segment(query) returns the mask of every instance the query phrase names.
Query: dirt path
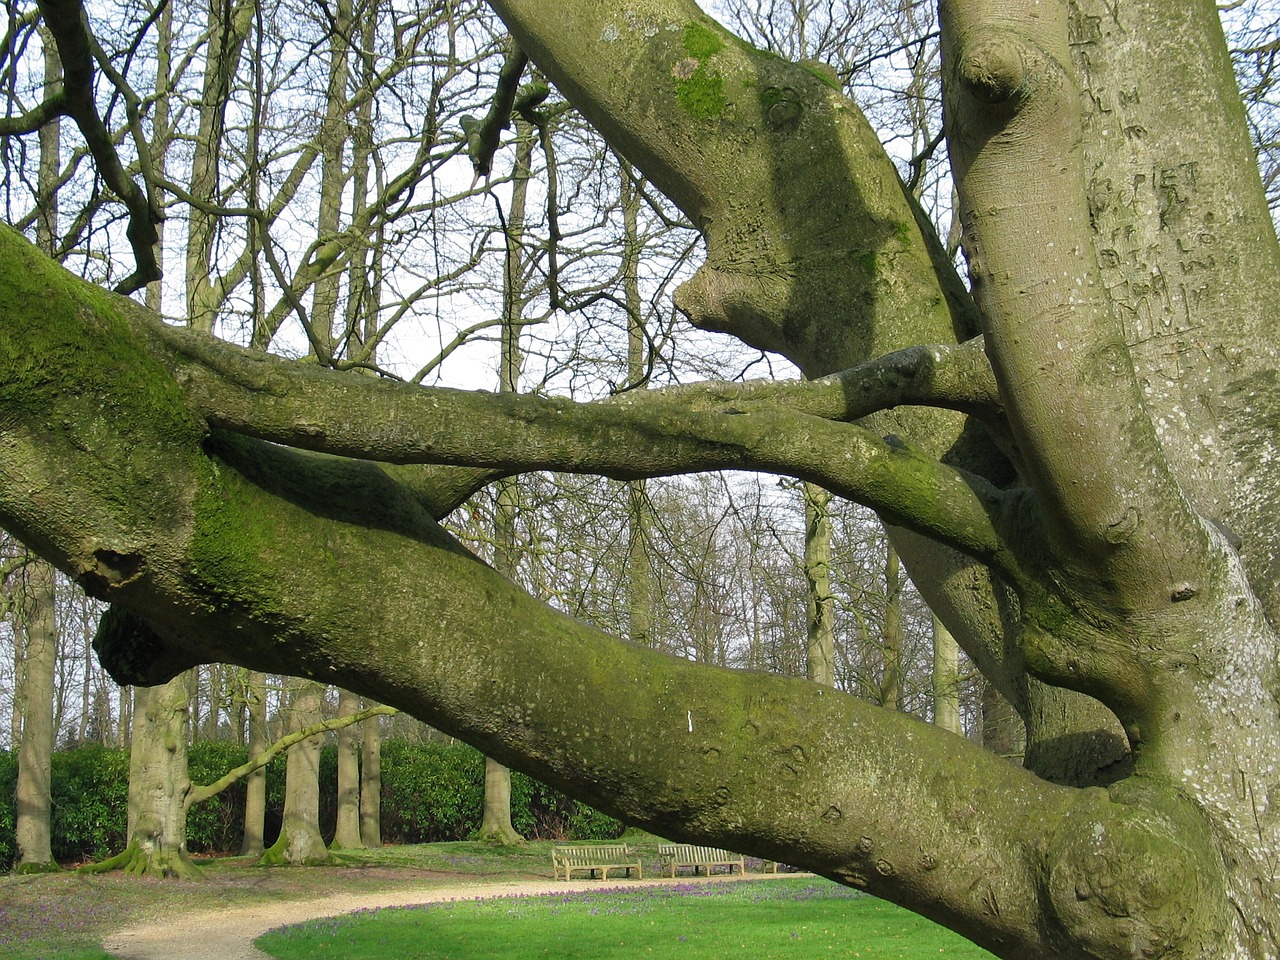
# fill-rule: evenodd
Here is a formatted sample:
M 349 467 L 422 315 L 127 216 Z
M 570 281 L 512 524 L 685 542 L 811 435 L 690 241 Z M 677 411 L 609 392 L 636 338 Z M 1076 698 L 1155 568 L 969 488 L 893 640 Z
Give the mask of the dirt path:
M 512 896 L 575 892 L 606 887 L 637 887 L 670 884 L 673 880 L 609 880 L 606 884 L 599 881 L 568 882 L 547 880 L 513 883 L 477 883 L 375 893 L 338 894 L 311 900 L 271 903 L 184 914 L 159 921 L 151 921 L 124 928 L 104 939 L 104 949 L 118 960 L 173 960 L 174 956 L 190 960 L 269 960 L 268 955 L 252 947 L 254 938 L 275 927 L 372 908 Z M 679 882 L 707 882 L 707 878 L 680 877 Z M 761 879 L 765 875 L 753 874 L 746 879 Z M 719 876 L 710 879 L 722 881 L 730 878 Z

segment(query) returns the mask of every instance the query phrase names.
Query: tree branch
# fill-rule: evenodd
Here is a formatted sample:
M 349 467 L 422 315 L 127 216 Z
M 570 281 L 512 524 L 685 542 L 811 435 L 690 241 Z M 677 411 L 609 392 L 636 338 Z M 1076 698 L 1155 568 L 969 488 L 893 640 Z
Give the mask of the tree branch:
M 1154 943 L 1222 901 L 1195 892 L 1213 887 L 1222 863 L 1188 820 L 1187 805 L 1138 782 L 1125 796 L 1056 787 L 940 729 L 801 680 L 695 664 L 608 636 L 536 600 L 461 547 L 375 464 L 307 454 L 262 441 L 206 430 L 159 358 L 172 347 L 154 324 L 137 325 L 138 305 L 91 291 L 8 230 L 0 230 L 0 305 L 0 523 L 100 596 L 135 612 L 168 662 L 219 661 L 330 682 L 410 712 L 510 765 L 629 821 L 668 835 L 789 861 L 915 909 L 1007 957 L 1077 958 L 1077 942 L 1060 934 L 1065 922 L 1097 941 L 1128 935 L 1148 918 L 1105 913 L 1112 900 L 1078 896 L 1098 875 L 1177 909 L 1140 931 Z M 148 669 L 152 660 L 126 654 L 107 658 Z M 1184 902 L 1165 887 L 1200 884 Z
M 978 477 L 966 475 L 911 450 L 895 438 L 883 439 L 861 427 L 818 419 L 804 408 L 861 417 L 868 402 L 899 399 L 915 391 L 970 402 L 983 390 L 962 388 L 952 376 L 931 377 L 931 369 L 980 370 L 981 345 L 947 350 L 927 348 L 822 381 L 789 384 L 775 396 L 763 385 L 716 385 L 630 393 L 593 405 L 558 399 L 410 386 L 330 373 L 162 326 L 158 332 L 189 362 L 178 365 L 176 375 L 212 426 L 274 442 L 331 454 L 395 463 L 437 463 L 488 467 L 509 473 L 545 469 L 629 479 L 716 469 L 759 470 L 804 478 L 875 509 L 887 518 L 992 564 L 1016 580 L 1019 569 L 993 523 L 1003 509 L 1003 494 Z
M 135 271 L 117 285 L 116 292 L 130 294 L 162 276 L 155 254 L 158 237 L 157 225 L 164 215 L 128 175 L 116 151 L 113 139 L 97 112 L 93 91 L 93 52 L 95 44 L 80 0 L 39 0 L 39 7 L 47 26 L 54 37 L 63 66 L 63 91 L 66 105 L 65 114 L 75 121 L 97 163 L 100 174 L 124 204 L 129 214 L 127 233 L 135 256 Z
M 20 116 L 0 117 L 0 137 L 14 136 L 32 133 L 67 112 L 68 103 L 65 91 L 61 91 Z
M 810 377 L 829 373 L 915 343 L 952 341 L 958 329 L 975 328 L 968 297 L 936 241 L 916 219 L 893 164 L 856 106 L 815 73 L 745 45 L 688 0 L 649 2 L 641 14 L 583 0 L 494 0 L 492 5 L 523 50 L 616 149 L 683 210 L 707 239 L 707 263 L 677 297 L 681 307 L 700 325 L 729 332 L 756 346 L 785 353 Z M 895 284 L 879 283 L 881 273 L 893 273 Z M 635 109 L 637 91 L 642 91 L 646 109 Z M 803 138 L 807 149 L 794 150 L 796 138 Z
M 384 705 L 378 705 L 347 716 L 327 719 L 305 727 L 281 738 L 255 757 L 229 771 L 217 780 L 207 785 L 193 785 L 183 801 L 186 810 L 219 794 L 240 780 L 267 765 L 275 757 L 295 744 L 321 733 L 338 730 L 376 716 L 392 716 L 400 713 L 398 709 Z

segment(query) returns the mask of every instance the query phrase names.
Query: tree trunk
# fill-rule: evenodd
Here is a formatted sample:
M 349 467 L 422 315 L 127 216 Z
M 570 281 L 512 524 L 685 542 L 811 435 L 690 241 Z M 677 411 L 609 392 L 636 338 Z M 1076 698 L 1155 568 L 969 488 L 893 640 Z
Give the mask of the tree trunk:
M 381 740 L 381 717 L 372 717 L 361 723 L 362 736 L 360 802 L 360 821 L 362 845 L 369 849 L 378 849 L 382 846 L 381 831 L 381 764 L 380 760 Z
M 884 613 L 882 635 L 883 668 L 878 701 L 884 706 L 899 711 L 903 709 L 903 629 L 901 609 L 902 580 L 899 557 L 891 542 L 885 539 L 886 552 L 884 570 L 885 586 Z
M 24 583 L 19 596 L 21 630 L 14 634 L 23 638 L 22 729 L 18 750 L 17 784 L 15 794 L 15 871 L 20 873 L 56 870 L 51 851 L 51 769 L 54 740 L 54 678 L 59 634 L 55 620 L 55 571 L 49 564 L 32 558 L 22 572 Z
M 938 617 L 933 615 L 933 645 L 934 653 L 932 678 L 933 692 L 933 721 L 937 726 L 957 734 L 963 734 L 959 708 L 959 647 L 955 640 Z
M 502 329 L 499 393 L 517 393 L 524 358 L 520 342 L 522 324 L 529 295 L 526 288 L 529 257 L 525 250 L 526 201 L 535 139 L 533 125 L 521 118 L 516 120 L 516 151 L 510 207 L 506 218 Z M 510 802 L 510 769 L 486 756 L 484 803 L 478 838 L 503 844 L 520 844 L 525 840 L 512 826 Z M 495 502 L 495 569 L 512 580 L 516 579 L 518 560 L 516 526 L 518 503 L 518 485 L 515 477 L 498 480 Z
M 186 850 L 186 823 L 185 800 L 191 786 L 187 771 L 187 752 L 189 729 L 189 694 L 187 676 L 181 675 L 160 686 L 135 688 L 134 721 L 131 741 L 129 799 L 129 826 L 126 851 L 95 866 L 95 870 L 124 869 L 131 874 L 161 877 L 195 878 L 196 872 Z
M 639 263 L 642 250 L 638 224 L 640 197 L 633 179 L 634 171 L 624 160 L 619 160 L 620 202 L 623 218 L 623 290 L 627 321 L 627 384 L 630 389 L 641 389 L 648 375 L 648 348 L 639 281 Z M 653 562 L 650 552 L 650 510 L 646 481 L 639 479 L 628 482 L 627 612 L 628 616 L 628 636 L 634 642 L 649 646 L 653 645 Z
M 241 856 L 260 856 L 264 851 L 264 824 L 266 808 L 266 767 L 254 771 L 247 776 L 245 787 L 246 793 L 242 842 L 240 852 Z M 266 719 L 266 677 L 262 673 L 250 671 L 245 676 L 244 685 L 245 705 L 248 713 L 247 730 L 247 754 L 249 758 L 256 757 L 270 745 Z
M 809 679 L 828 687 L 835 687 L 835 647 L 834 602 L 830 578 L 831 542 L 830 493 L 817 485 L 805 483 L 803 489 L 805 512 L 804 567 L 807 589 L 807 626 L 806 671 Z
M 1255 168 L 1215 4 L 1202 0 L 952 0 L 939 4 L 947 132 L 974 295 L 970 299 L 857 108 L 815 72 L 736 42 L 689 1 L 649 0 L 635 11 L 583 0 L 492 0 L 524 51 L 704 232 L 708 260 L 678 298 L 694 322 L 784 353 L 809 375 L 846 372 L 801 384 L 707 384 L 670 391 L 637 391 L 596 404 L 376 384 L 190 337 L 54 268 L 11 230 L 0 230 L 0 520 L 99 595 L 114 601 L 99 646 L 120 677 L 150 683 L 209 659 L 310 674 L 401 706 L 496 757 L 653 829 L 795 863 L 933 917 L 1009 960 L 1271 960 L 1280 954 L 1275 793 L 1280 452 L 1274 303 L 1280 302 L 1280 253 Z M 903 560 L 958 640 L 1027 724 L 1032 771 L 916 720 L 798 679 L 694 665 L 603 634 L 530 598 L 438 528 L 466 484 L 424 482 L 428 464 L 496 471 L 571 470 L 623 479 L 708 469 L 778 471 L 868 504 L 904 535 Z M 1100 742 L 1115 763 L 1073 764 Z
M 285 801 L 281 831 L 278 839 L 262 856 L 263 864 L 314 864 L 328 862 L 329 856 L 319 828 L 319 761 L 322 739 L 318 734 L 290 747 L 287 755 Z M 293 695 L 288 724 L 289 732 L 297 731 L 322 719 L 322 701 L 324 689 L 319 683 L 299 681 Z
M 360 799 L 360 768 L 361 737 L 358 725 L 343 727 L 338 733 L 337 754 L 337 807 L 335 832 L 331 848 L 340 849 L 353 849 L 362 847 Z M 340 688 L 338 702 L 338 717 L 356 714 L 360 708 L 360 697 Z
M 56 869 L 51 852 L 51 764 L 56 731 L 54 717 L 54 679 L 58 641 L 55 607 L 56 576 L 53 567 L 33 556 L 23 573 L 23 588 L 18 599 L 22 628 L 14 633 L 15 652 L 22 668 L 15 671 L 15 720 L 21 715 L 21 737 L 14 740 L 19 752 L 15 800 L 15 870 L 22 872 Z M 59 235 L 57 192 L 61 123 L 56 119 L 40 128 L 39 190 L 42 201 L 37 222 L 37 243 L 52 255 Z M 61 89 L 61 65 L 51 33 L 43 27 L 40 34 L 44 53 L 44 94 L 51 97 Z

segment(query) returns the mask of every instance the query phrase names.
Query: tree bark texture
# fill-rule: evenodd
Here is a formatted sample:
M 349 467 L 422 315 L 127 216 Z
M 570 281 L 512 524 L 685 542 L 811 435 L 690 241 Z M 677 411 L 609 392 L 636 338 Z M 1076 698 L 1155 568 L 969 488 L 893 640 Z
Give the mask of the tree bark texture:
M 377 849 L 382 846 L 380 805 L 381 795 L 381 734 L 379 717 L 371 717 L 360 724 L 362 732 L 361 747 L 360 820 L 362 844 L 369 849 Z
M 275 843 L 263 853 L 263 863 L 287 863 L 296 865 L 322 863 L 330 858 L 321 833 L 319 821 L 319 762 L 322 738 L 318 735 L 303 740 L 290 747 L 287 754 L 285 800 L 281 831 Z M 292 695 L 288 722 L 289 732 L 300 731 L 322 719 L 323 686 L 314 682 L 298 681 Z
M 191 786 L 187 770 L 187 750 L 189 734 L 189 698 L 187 678 L 183 674 L 159 686 L 138 688 L 135 694 L 134 720 L 130 759 L 130 824 L 126 851 L 100 865 L 103 869 L 121 868 L 135 874 L 149 876 L 191 878 L 196 874 L 186 848 L 186 799 Z
M 266 767 L 247 775 L 243 832 L 240 852 L 241 856 L 260 856 L 264 851 L 264 824 L 266 808 Z M 244 693 L 247 710 L 247 756 L 256 757 L 267 748 L 270 742 L 266 725 L 266 677 L 260 673 L 248 671 L 244 679 Z

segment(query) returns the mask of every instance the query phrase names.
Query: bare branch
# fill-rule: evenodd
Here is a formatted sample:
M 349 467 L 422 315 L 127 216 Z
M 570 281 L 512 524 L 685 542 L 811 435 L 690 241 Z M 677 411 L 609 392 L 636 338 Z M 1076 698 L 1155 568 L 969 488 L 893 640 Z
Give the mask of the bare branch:
M 128 235 L 135 257 L 135 271 L 116 286 L 117 293 L 129 294 L 162 277 L 155 252 L 158 241 L 157 226 L 164 214 L 129 176 L 116 150 L 113 138 L 97 111 L 93 93 L 94 51 L 96 44 L 89 27 L 83 6 L 78 0 L 39 0 L 39 7 L 46 23 L 55 40 L 64 70 L 63 89 L 66 100 L 65 114 L 76 122 L 97 164 L 100 174 L 125 205 L 129 215 Z

